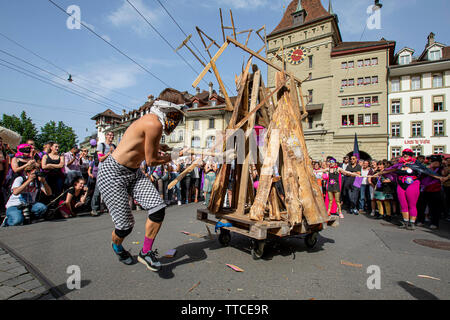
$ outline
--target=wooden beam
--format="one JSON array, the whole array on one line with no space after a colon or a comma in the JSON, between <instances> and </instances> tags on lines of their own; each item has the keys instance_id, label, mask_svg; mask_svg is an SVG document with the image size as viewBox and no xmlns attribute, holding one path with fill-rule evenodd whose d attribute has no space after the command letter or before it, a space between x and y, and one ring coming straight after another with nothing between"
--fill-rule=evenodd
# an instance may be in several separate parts
<instances>
[{"instance_id":1,"label":"wooden beam","mask_svg":"<svg viewBox=\"0 0 450 320\"><path fill-rule=\"evenodd\" d=\"M230 15L232 24L234 39L237 40L237 38L235 26L233 16L231 8L230 11Z\"/></svg>"},{"instance_id":2,"label":"wooden beam","mask_svg":"<svg viewBox=\"0 0 450 320\"><path fill-rule=\"evenodd\" d=\"M221 89L225 99L226 105L226 111L233 111L233 109L234 109L231 101L229 97L223 82L221 78L217 68L214 61L212 60L211 59L210 64L213 70L217 80L219 84L220 89Z\"/></svg>"},{"instance_id":3,"label":"wooden beam","mask_svg":"<svg viewBox=\"0 0 450 320\"><path fill-rule=\"evenodd\" d=\"M192 85L195 89L197 87L200 82L206 74L210 69L211 68L211 64L209 62L197 78L193 83ZM211 60L215 62L217 61L217 60L223 53L228 46L230 44L227 42L225 42L215 55Z\"/></svg>"},{"instance_id":4,"label":"wooden beam","mask_svg":"<svg viewBox=\"0 0 450 320\"><path fill-rule=\"evenodd\" d=\"M220 7L219 11L220 9L220 14L221 26L223 37L223 41L225 44L226 40L225 33L224 29L223 20L222 10Z\"/></svg>"}]
</instances>

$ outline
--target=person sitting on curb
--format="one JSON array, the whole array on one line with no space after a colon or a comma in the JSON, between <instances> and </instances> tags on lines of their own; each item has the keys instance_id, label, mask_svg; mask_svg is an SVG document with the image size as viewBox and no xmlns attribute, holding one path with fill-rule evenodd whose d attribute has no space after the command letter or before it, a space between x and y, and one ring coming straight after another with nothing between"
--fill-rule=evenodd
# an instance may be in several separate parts
<instances>
[{"instance_id":1,"label":"person sitting on curb","mask_svg":"<svg viewBox=\"0 0 450 320\"><path fill-rule=\"evenodd\" d=\"M82 212L83 208L86 203L86 199L88 192L87 186L85 186L85 182L84 178L77 178L74 183L72 188L69 189L67 193L66 200L61 200L59 204L61 206L59 210L63 218L67 219L71 217L76 217L78 213Z\"/></svg>"},{"instance_id":2,"label":"person sitting on curb","mask_svg":"<svg viewBox=\"0 0 450 320\"><path fill-rule=\"evenodd\" d=\"M24 168L25 177L20 176L15 179L11 187L12 193L6 205L7 210L5 222L3 222L3 226L17 226L22 224L26 218L24 214L28 216L28 212L32 215L37 219L43 216L47 210L47 206L39 202L36 202L37 195L41 190L47 196L51 195L52 191L45 178L36 174L38 167L37 163L32 163Z\"/></svg>"}]
</instances>

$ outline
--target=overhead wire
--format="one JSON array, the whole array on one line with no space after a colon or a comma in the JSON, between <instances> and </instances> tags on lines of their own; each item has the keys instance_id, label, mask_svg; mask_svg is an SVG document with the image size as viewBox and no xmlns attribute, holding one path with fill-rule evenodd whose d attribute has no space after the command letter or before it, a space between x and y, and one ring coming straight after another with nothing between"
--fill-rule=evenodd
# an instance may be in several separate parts
<instances>
[{"instance_id":1,"label":"overhead wire","mask_svg":"<svg viewBox=\"0 0 450 320\"><path fill-rule=\"evenodd\" d=\"M33 64L27 61L9 53L1 49L0 48L0 52L1 52L24 63L36 68L41 71L51 75L60 79L63 81L67 81L67 80L51 72ZM108 98L93 91L89 89L74 83L70 83L73 85L87 91L92 93L108 101L118 105L123 108L125 108L123 104L114 100Z\"/></svg>"},{"instance_id":2,"label":"overhead wire","mask_svg":"<svg viewBox=\"0 0 450 320\"><path fill-rule=\"evenodd\" d=\"M0 60L15 66L19 69L0 63L0 65L7 68L15 71L24 75L32 78L55 87L67 92L74 94L84 99L102 106L109 108L116 108L109 105L104 104L103 102L99 101L94 98L87 96L83 95L82 91L81 93L73 89L69 89L66 87L60 86L60 84L50 79L48 79L40 75L7 61L2 59L0 59ZM21 69L25 71L18 70Z\"/></svg>"},{"instance_id":3,"label":"overhead wire","mask_svg":"<svg viewBox=\"0 0 450 320\"><path fill-rule=\"evenodd\" d=\"M109 41L108 41L101 36L91 28L84 23L84 22L72 17L74 19L101 40L106 43L113 48L122 55L124 56L150 75L157 80L167 87L173 87L168 84L145 67L143 66L134 59L125 53L120 49ZM68 13L60 6L52 0L48 0L48 1L60 10L66 14L71 17L72 16Z\"/></svg>"},{"instance_id":4,"label":"overhead wire","mask_svg":"<svg viewBox=\"0 0 450 320\"><path fill-rule=\"evenodd\" d=\"M0 31L0 36L1 36L35 56L56 68L57 69L65 73L69 76L71 75L74 78L79 78L99 88L102 88L110 91L122 96L126 97L130 99L137 99L116 90L105 87L99 84L80 75L72 73L61 67L56 64L48 59L45 58L14 40L9 37L1 32Z\"/></svg>"},{"instance_id":5,"label":"overhead wire","mask_svg":"<svg viewBox=\"0 0 450 320\"><path fill-rule=\"evenodd\" d=\"M21 101L8 99L0 97L0 101L6 102L9 103L18 104L26 106L33 106L35 107L48 109L55 110L60 110L75 114L89 116L91 116L92 112L83 111L75 108L71 108L56 106L52 106L39 104L28 102Z\"/></svg>"}]
</instances>

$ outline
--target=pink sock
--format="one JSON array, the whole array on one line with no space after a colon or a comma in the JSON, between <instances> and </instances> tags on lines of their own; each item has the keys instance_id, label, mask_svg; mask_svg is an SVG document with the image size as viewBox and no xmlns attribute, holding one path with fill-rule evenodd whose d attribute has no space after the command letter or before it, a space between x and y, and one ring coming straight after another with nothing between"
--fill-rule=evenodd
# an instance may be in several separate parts
<instances>
[{"instance_id":1,"label":"pink sock","mask_svg":"<svg viewBox=\"0 0 450 320\"><path fill-rule=\"evenodd\" d=\"M143 247L142 252L145 254L152 250L152 246L154 241L154 239L150 239L146 237L145 238Z\"/></svg>"}]
</instances>

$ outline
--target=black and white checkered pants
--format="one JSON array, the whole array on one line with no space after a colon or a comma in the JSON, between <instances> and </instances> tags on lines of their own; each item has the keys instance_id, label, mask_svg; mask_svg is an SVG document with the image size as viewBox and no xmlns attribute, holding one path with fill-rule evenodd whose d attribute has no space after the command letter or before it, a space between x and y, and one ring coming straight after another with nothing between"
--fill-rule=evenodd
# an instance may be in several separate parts
<instances>
[{"instance_id":1,"label":"black and white checkered pants","mask_svg":"<svg viewBox=\"0 0 450 320\"><path fill-rule=\"evenodd\" d=\"M128 230L133 228L135 221L130 208L129 195L145 210L147 210L150 215L166 207L166 205L156 189L149 179L139 169L133 170L120 164L110 155L101 165L98 174L97 181L101 195L111 215L116 229L121 230Z\"/></svg>"}]
</instances>

